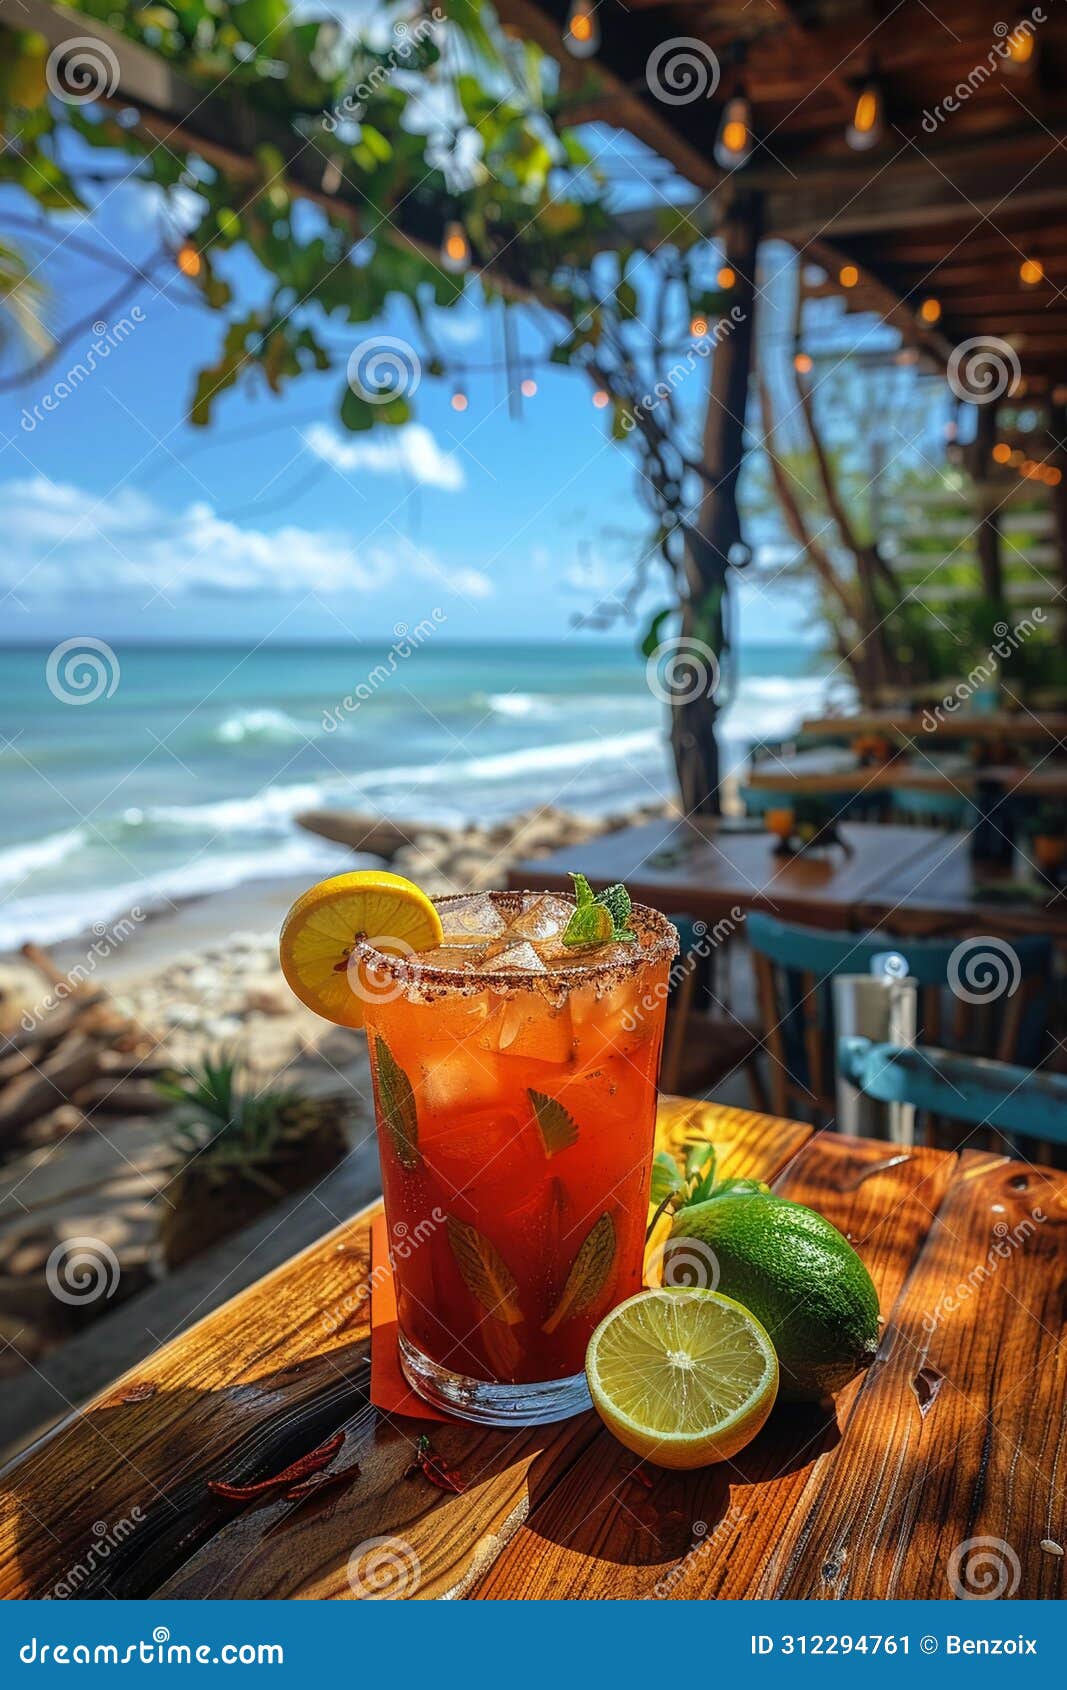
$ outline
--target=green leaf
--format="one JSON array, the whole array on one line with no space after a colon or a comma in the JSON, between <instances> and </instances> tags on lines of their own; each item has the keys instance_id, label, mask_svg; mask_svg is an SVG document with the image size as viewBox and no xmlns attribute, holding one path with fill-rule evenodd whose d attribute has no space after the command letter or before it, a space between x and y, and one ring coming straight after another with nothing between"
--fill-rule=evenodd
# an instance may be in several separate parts
<instances>
[{"instance_id":1,"label":"green leaf","mask_svg":"<svg viewBox=\"0 0 1067 1690\"><path fill-rule=\"evenodd\" d=\"M687 1180L697 1176L703 1177L709 1172L714 1175L716 1156L713 1144L705 1142L690 1145L687 1150L685 1161L685 1175Z\"/></svg>"},{"instance_id":2,"label":"green leaf","mask_svg":"<svg viewBox=\"0 0 1067 1690\"><path fill-rule=\"evenodd\" d=\"M621 883L615 883L597 894L595 901L607 909L611 917L613 926L617 928L625 928L632 912L632 901L626 887Z\"/></svg>"},{"instance_id":3,"label":"green leaf","mask_svg":"<svg viewBox=\"0 0 1067 1690\"><path fill-rule=\"evenodd\" d=\"M636 942L637 936L627 925L633 904L626 889L621 883L616 883L595 896L585 876L579 873L570 872L575 888L576 908L562 936L563 943L569 947L610 942Z\"/></svg>"},{"instance_id":4,"label":"green leaf","mask_svg":"<svg viewBox=\"0 0 1067 1690\"><path fill-rule=\"evenodd\" d=\"M574 884L575 899L579 909L594 902L594 895L589 882L583 874L570 871L570 877Z\"/></svg>"},{"instance_id":5,"label":"green leaf","mask_svg":"<svg viewBox=\"0 0 1067 1690\"><path fill-rule=\"evenodd\" d=\"M579 1128L573 1117L561 1102L529 1087L527 1094L534 1112L546 1155L550 1156L574 1144L579 1137Z\"/></svg>"},{"instance_id":6,"label":"green leaf","mask_svg":"<svg viewBox=\"0 0 1067 1690\"><path fill-rule=\"evenodd\" d=\"M548 1336L566 1319L594 1302L606 1285L614 1263L616 1251L616 1236L614 1223L610 1213L605 1213L599 1218L582 1244L572 1265L558 1304L541 1329Z\"/></svg>"},{"instance_id":7,"label":"green leaf","mask_svg":"<svg viewBox=\"0 0 1067 1690\"><path fill-rule=\"evenodd\" d=\"M474 1298L493 1318L509 1326L521 1323L523 1317L518 1304L518 1288L516 1280L494 1244L471 1225L448 1215L446 1222L449 1243L461 1277Z\"/></svg>"},{"instance_id":8,"label":"green leaf","mask_svg":"<svg viewBox=\"0 0 1067 1690\"><path fill-rule=\"evenodd\" d=\"M662 629L666 621L675 614L675 607L668 607L661 610L653 616L646 634L640 646L640 654L647 659L652 656L662 641Z\"/></svg>"},{"instance_id":9,"label":"green leaf","mask_svg":"<svg viewBox=\"0 0 1067 1690\"><path fill-rule=\"evenodd\" d=\"M658 1206L669 1196L681 1189L684 1183L673 1157L669 1152L663 1151L656 1154L653 1162L650 1195L650 1201Z\"/></svg>"},{"instance_id":10,"label":"green leaf","mask_svg":"<svg viewBox=\"0 0 1067 1690\"><path fill-rule=\"evenodd\" d=\"M614 929L609 910L595 902L577 906L562 936L562 944L569 947L610 942L614 935Z\"/></svg>"},{"instance_id":11,"label":"green leaf","mask_svg":"<svg viewBox=\"0 0 1067 1690\"><path fill-rule=\"evenodd\" d=\"M410 1170L419 1166L421 1160L418 1148L417 1112L413 1090L406 1074L396 1061L384 1040L379 1036L374 1039L374 1062L380 1118L390 1137L398 1159L403 1167Z\"/></svg>"}]
</instances>

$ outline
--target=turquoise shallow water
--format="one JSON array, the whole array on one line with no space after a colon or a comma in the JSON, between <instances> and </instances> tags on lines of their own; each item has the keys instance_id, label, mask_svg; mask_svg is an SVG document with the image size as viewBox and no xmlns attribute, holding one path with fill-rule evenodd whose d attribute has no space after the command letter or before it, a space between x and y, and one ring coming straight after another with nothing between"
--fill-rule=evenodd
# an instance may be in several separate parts
<instances>
[{"instance_id":1,"label":"turquoise shallow water","mask_svg":"<svg viewBox=\"0 0 1067 1690\"><path fill-rule=\"evenodd\" d=\"M0 653L0 768L3 778L0 818L0 949L31 937L44 942L67 936L129 907L229 886L263 876L330 869L337 853L293 826L294 813L318 805L346 805L426 821L492 820L540 802L596 812L651 800L672 791L664 707L646 685L644 665L630 647L612 643L460 645L431 630L416 645L268 646L118 646L99 671L82 671L82 692L53 662L53 689L48 686L48 648L8 648ZM827 696L826 674L804 649L757 645L743 650L739 686L723 730L729 758L736 761L751 737L785 731ZM100 687L100 697L74 704L55 693L79 696Z\"/></svg>"}]
</instances>

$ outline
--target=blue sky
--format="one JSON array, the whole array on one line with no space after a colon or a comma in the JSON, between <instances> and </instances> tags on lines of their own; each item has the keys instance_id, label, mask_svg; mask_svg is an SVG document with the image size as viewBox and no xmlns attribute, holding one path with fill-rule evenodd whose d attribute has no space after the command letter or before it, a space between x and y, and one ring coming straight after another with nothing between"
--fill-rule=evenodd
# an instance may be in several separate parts
<instances>
[{"instance_id":1,"label":"blue sky","mask_svg":"<svg viewBox=\"0 0 1067 1690\"><path fill-rule=\"evenodd\" d=\"M0 396L0 489L7 529L0 584L5 594L5 638L50 640L73 632L146 640L382 637L440 606L447 609L450 639L564 636L575 617L624 584L649 530L649 517L636 496L637 465L631 451L613 444L584 375L532 367L539 389L517 420L508 414L503 373L468 371L462 379L471 403L462 415L450 406L454 380L423 379L414 398L415 423L351 436L335 421L345 372L304 377L278 399L261 388L222 395L209 431L192 429L185 420L196 371L215 357L225 321L199 306L176 270L168 269L110 315L109 332L119 340L88 377L63 394L63 377L87 352L95 331L80 334L47 371ZM107 258L144 261L159 243L164 211L154 191L131 184L102 191L92 220L53 219L40 235L18 234L51 288L49 319L53 332L84 318L120 279L81 250L86 242ZM473 286L469 306L437 315L436 335L444 356L460 367L501 361L501 310L480 306ZM811 637L808 605L786 591L769 598L744 588L740 594L742 638L787 641ZM342 347L385 334L422 342L403 302L379 324L329 332ZM252 260L229 254L225 263L244 301L262 284ZM0 232L6 210L24 218L33 209L16 189L0 189ZM521 347L532 354L547 338L529 322L520 326ZM669 596L658 584L648 596L650 610Z\"/></svg>"}]
</instances>

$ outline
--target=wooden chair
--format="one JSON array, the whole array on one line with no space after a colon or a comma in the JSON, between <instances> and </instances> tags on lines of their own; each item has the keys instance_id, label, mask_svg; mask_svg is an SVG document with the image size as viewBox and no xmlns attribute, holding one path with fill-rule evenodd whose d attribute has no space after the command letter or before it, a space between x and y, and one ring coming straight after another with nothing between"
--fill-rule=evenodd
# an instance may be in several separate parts
<instances>
[{"instance_id":1,"label":"wooden chair","mask_svg":"<svg viewBox=\"0 0 1067 1690\"><path fill-rule=\"evenodd\" d=\"M677 915L670 917L679 932L680 952L672 967L660 1076L661 1091L686 1096L701 1096L741 1067L745 1071L755 1109L766 1114L769 1104L757 1062L761 1047L759 1033L729 1013L716 1013L708 1004L717 1001L713 985L708 978L709 966L713 968L717 953L705 945L706 927L690 917Z\"/></svg>"},{"instance_id":2,"label":"wooden chair","mask_svg":"<svg viewBox=\"0 0 1067 1690\"><path fill-rule=\"evenodd\" d=\"M868 974L875 956L890 950L905 956L909 973L919 984L918 1036L930 1043L949 1042L955 1051L979 1053L1036 1067L1045 1050L1048 1010L1052 992L1052 941L1044 936L1019 937L1010 945L995 939L988 954L992 966L1001 965L1016 982L1015 990L974 1002L951 991L951 981L982 955L980 939L961 958L964 937L916 941L879 933L839 933L789 924L756 912L747 916L746 933L753 954L766 1048L770 1056L772 1109L779 1115L803 1114L828 1121L835 1114L832 979L839 974Z\"/></svg>"},{"instance_id":3,"label":"wooden chair","mask_svg":"<svg viewBox=\"0 0 1067 1690\"><path fill-rule=\"evenodd\" d=\"M1067 1141L1067 1075L1033 1070L980 1057L970 1057L927 1046L901 1047L857 1037L843 1037L837 1042L840 1071L858 1090L880 1102L910 1104L922 1111L985 1128L989 1148L1019 1151L1018 1138L1033 1141L1034 1160L1062 1164Z\"/></svg>"}]
</instances>

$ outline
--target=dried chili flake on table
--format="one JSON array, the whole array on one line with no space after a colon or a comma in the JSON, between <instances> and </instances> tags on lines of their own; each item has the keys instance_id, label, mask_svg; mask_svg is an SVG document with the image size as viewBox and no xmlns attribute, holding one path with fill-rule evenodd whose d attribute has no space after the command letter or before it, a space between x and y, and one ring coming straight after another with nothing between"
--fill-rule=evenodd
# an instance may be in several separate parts
<instances>
[{"instance_id":1,"label":"dried chili flake on table","mask_svg":"<svg viewBox=\"0 0 1067 1690\"><path fill-rule=\"evenodd\" d=\"M342 1429L321 1445L269 1478L247 1484L238 1484L209 1479L206 1484L212 1493L226 1500L240 1502L251 1500L283 1488L294 1487L328 1465L340 1449L345 1439L345 1433Z\"/></svg>"},{"instance_id":2,"label":"dried chili flake on table","mask_svg":"<svg viewBox=\"0 0 1067 1690\"><path fill-rule=\"evenodd\" d=\"M421 1474L440 1489L459 1494L466 1490L466 1484L458 1470L433 1450L428 1435L422 1434L417 1441L415 1459L405 1470L404 1477L410 1479Z\"/></svg>"}]
</instances>

